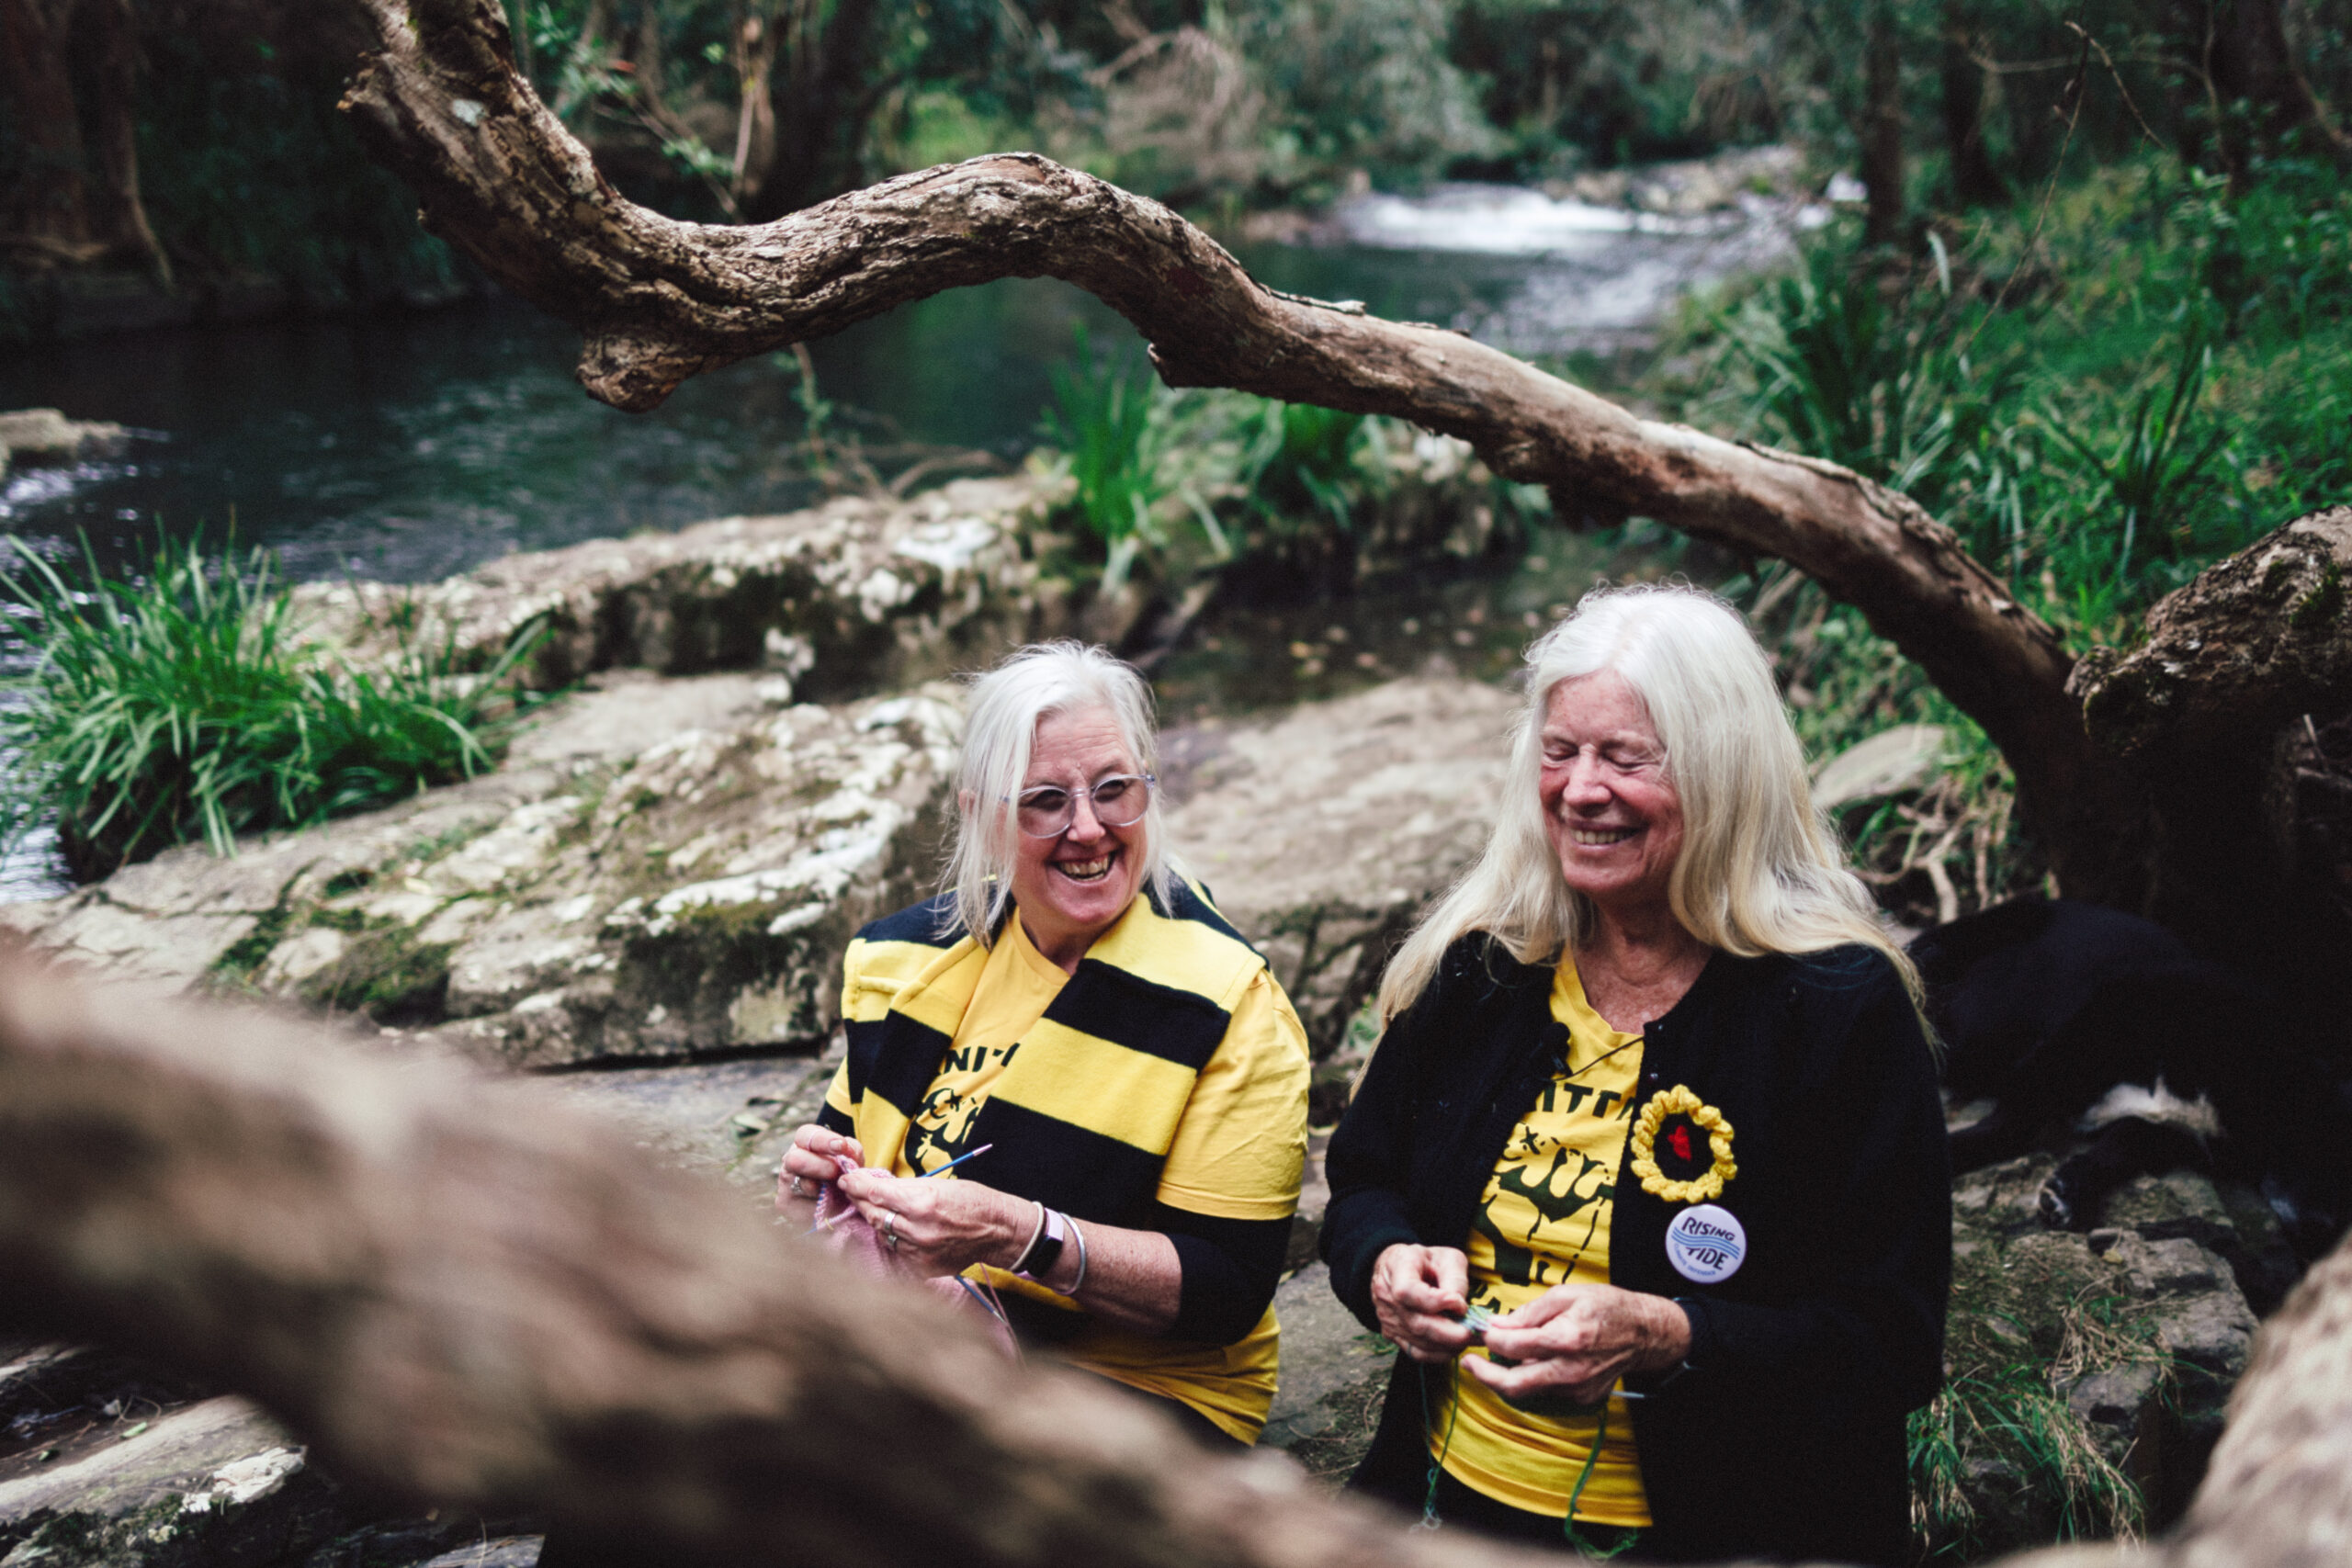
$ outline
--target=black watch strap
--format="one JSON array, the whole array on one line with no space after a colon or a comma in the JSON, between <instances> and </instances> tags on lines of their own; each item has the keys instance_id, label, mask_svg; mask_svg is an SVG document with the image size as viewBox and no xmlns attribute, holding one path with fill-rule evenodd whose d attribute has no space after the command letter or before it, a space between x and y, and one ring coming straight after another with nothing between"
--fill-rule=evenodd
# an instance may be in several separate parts
<instances>
[{"instance_id":1,"label":"black watch strap","mask_svg":"<svg viewBox=\"0 0 2352 1568\"><path fill-rule=\"evenodd\" d=\"M1050 1271L1061 1254L1068 1235L1068 1224L1060 1213L1048 1208L1044 1210L1044 1221L1040 1231L1013 1270L1017 1275L1041 1281Z\"/></svg>"}]
</instances>

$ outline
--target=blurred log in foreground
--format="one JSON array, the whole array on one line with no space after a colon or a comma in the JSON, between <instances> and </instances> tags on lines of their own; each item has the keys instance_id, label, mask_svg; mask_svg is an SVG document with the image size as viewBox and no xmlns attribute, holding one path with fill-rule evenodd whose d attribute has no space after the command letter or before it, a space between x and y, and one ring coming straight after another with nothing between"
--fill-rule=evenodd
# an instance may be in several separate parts
<instances>
[{"instance_id":1,"label":"blurred log in foreground","mask_svg":"<svg viewBox=\"0 0 2352 1568\"><path fill-rule=\"evenodd\" d=\"M0 973L0 1324L43 1332L110 1338L254 1395L293 1427L345 1480L403 1499L493 1512L533 1510L645 1543L753 1562L1155 1565L1477 1564L1535 1561L1327 1497L1278 1456L1210 1457L1148 1412L1073 1373L1005 1364L967 1326L919 1297L855 1277L744 1210L740 1194L658 1166L625 1137L514 1083L492 1083L444 1063L389 1060L256 1012L88 989L19 961ZM2323 1265L2269 1327L2183 1536L2136 1561L2278 1568L2352 1558L2352 1263L2342 1252Z\"/></svg>"},{"instance_id":2,"label":"blurred log in foreground","mask_svg":"<svg viewBox=\"0 0 2352 1568\"><path fill-rule=\"evenodd\" d=\"M396 1498L486 1513L538 1512L671 1548L771 1563L1138 1564L1481 1563L1512 1560L1327 1500L1282 1459L1213 1460L1152 1413L1077 1374L1007 1364L969 1327L918 1296L863 1280L745 1209L741 1194L659 1166L627 1138L517 1083L491 1082L446 1063L383 1058L277 1017L92 988L19 962L0 972L0 1324L40 1333L110 1339L255 1397L293 1427L341 1479Z\"/></svg>"}]
</instances>

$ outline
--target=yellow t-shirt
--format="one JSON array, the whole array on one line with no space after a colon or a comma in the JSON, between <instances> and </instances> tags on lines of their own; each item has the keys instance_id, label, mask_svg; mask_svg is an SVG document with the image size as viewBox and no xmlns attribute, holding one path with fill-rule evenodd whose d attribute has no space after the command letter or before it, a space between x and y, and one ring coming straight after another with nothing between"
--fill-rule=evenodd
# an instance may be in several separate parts
<instances>
[{"instance_id":1,"label":"yellow t-shirt","mask_svg":"<svg viewBox=\"0 0 2352 1568\"><path fill-rule=\"evenodd\" d=\"M1231 1002L1228 1032L1197 1077L1162 1166L1157 1199L1170 1207L1223 1218L1283 1221L1295 1210L1304 1166L1309 1059L1303 1028L1280 987L1261 966ZM993 946L944 1059L891 1168L899 1177L923 1176L967 1151L970 1128L992 1087L1069 976L1035 949L1016 915ZM1227 1347L1151 1337L1091 1322L1055 1353L1102 1376L1188 1404L1239 1441L1254 1442L1272 1401L1279 1333L1271 1306L1248 1336ZM967 1276L1066 1306L1057 1293L994 1268L976 1264ZM845 1065L831 1085L828 1103L845 1115L852 1111Z\"/></svg>"},{"instance_id":2,"label":"yellow t-shirt","mask_svg":"<svg viewBox=\"0 0 2352 1568\"><path fill-rule=\"evenodd\" d=\"M1643 1037L1616 1032L1589 1006L1572 960L1563 956L1551 998L1552 1016L1569 1030L1565 1059L1513 1133L1482 1195L1467 1245L1470 1302L1498 1314L1515 1309L1563 1283L1607 1284L1614 1190L1638 1080ZM1528 1512L1564 1517L1592 1447L1598 1421L1594 1416L1544 1415L1519 1408L1457 1369L1455 1409L1439 1415L1429 1441L1446 1471L1473 1490ZM1577 1520L1634 1529L1650 1525L1626 1400L1612 1393L1600 1454L1575 1509Z\"/></svg>"}]
</instances>

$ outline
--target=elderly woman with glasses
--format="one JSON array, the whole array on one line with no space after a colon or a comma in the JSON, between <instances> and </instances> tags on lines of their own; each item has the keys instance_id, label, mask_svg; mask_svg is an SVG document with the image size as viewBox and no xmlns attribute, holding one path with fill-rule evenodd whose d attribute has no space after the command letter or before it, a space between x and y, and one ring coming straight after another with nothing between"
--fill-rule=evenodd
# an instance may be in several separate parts
<instances>
[{"instance_id":1,"label":"elderly woman with glasses","mask_svg":"<svg viewBox=\"0 0 2352 1568\"><path fill-rule=\"evenodd\" d=\"M1401 1348L1374 1447L1351 1483L1442 1523L1603 1553L1630 1545L1643 1559L1802 1558L1889 1563L1908 1559L1905 1416L1938 1390L1951 1241L1943 1118L1910 964L1883 931L1811 798L1802 755L1760 649L1727 605L1687 588L1597 592L1529 651L1527 697L1498 823L1483 858L1400 949L1383 983L1385 1032L1329 1145L1323 1247L1340 1298Z\"/></svg>"},{"instance_id":2,"label":"elderly woman with glasses","mask_svg":"<svg viewBox=\"0 0 2352 1568\"><path fill-rule=\"evenodd\" d=\"M1299 1020L1262 959L1173 868L1158 809L1151 695L1137 672L1101 649L1061 641L1022 649L974 684L959 780L949 892L865 928L848 949L842 1007L849 1049L819 1122L798 1129L780 1172L779 1205L802 1213L834 1181L904 1267L922 1276L961 1275L994 1288L1020 1337L1157 1401L1198 1436L1223 1445L1254 1443L1273 1396L1277 1330L1270 1304L1283 1265L1303 1170L1309 1061Z\"/></svg>"}]
</instances>

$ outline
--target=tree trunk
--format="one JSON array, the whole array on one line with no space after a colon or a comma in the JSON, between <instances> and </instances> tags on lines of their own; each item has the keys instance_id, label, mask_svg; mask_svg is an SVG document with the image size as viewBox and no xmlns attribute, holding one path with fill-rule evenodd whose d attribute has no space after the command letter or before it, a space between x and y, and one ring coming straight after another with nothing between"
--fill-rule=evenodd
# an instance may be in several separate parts
<instances>
[{"instance_id":1,"label":"tree trunk","mask_svg":"<svg viewBox=\"0 0 2352 1568\"><path fill-rule=\"evenodd\" d=\"M842 191L859 178L858 156L874 104L865 78L872 63L878 11L874 0L832 0L829 6L811 0L791 0L794 20L784 46L784 71L775 87L776 147L766 179L756 187L744 210L756 219L773 219Z\"/></svg>"},{"instance_id":2,"label":"tree trunk","mask_svg":"<svg viewBox=\"0 0 2352 1568\"><path fill-rule=\"evenodd\" d=\"M503 15L491 0L364 0L381 42L345 100L371 150L419 191L425 221L512 290L575 325L587 339L578 376L594 396L622 409L650 409L690 375L829 333L915 299L1007 276L1055 276L1091 291L1137 326L1170 386L1227 386L1273 398L1398 417L1465 440L1505 479L1547 486L1563 520L1641 513L1747 554L1785 558L1858 607L2000 745L2018 778L2021 806L2070 892L2134 905L2142 889L2144 813L2092 754L2078 706L2064 689L2073 660L2055 634L1915 503L1838 466L1648 421L1463 335L1265 289L1213 241L1161 206L1031 154L1003 154L897 179L754 228L678 223L626 202L510 67Z\"/></svg>"},{"instance_id":3,"label":"tree trunk","mask_svg":"<svg viewBox=\"0 0 2352 1568\"><path fill-rule=\"evenodd\" d=\"M1282 1462L1211 1457L1168 1421L1087 1374L1017 1364L926 1292L865 1278L747 1207L743 1195L665 1168L631 1138L523 1085L489 1083L438 1064L361 1055L311 1024L74 987L17 961L0 972L0 1323L16 1331L110 1339L258 1398L293 1427L336 1479L388 1499L496 1515L544 1511L585 1535L627 1540L651 1561L766 1566L933 1562L967 1568L1303 1568L1306 1563L1495 1565L1542 1561L1409 1531L1401 1519L1331 1498Z\"/></svg>"},{"instance_id":4,"label":"tree trunk","mask_svg":"<svg viewBox=\"0 0 2352 1568\"><path fill-rule=\"evenodd\" d=\"M569 71L559 70L557 94L552 108L559 118L570 124L585 104L613 39L617 36L614 14L614 0L590 0L579 30L569 52Z\"/></svg>"},{"instance_id":5,"label":"tree trunk","mask_svg":"<svg viewBox=\"0 0 2352 1568\"><path fill-rule=\"evenodd\" d=\"M1904 138L1899 19L1895 0L1873 0L1869 8L1866 45L1866 100L1862 135L1862 178L1868 192L1865 243L1877 247L1901 244L1905 220Z\"/></svg>"},{"instance_id":6,"label":"tree trunk","mask_svg":"<svg viewBox=\"0 0 2352 1568\"><path fill-rule=\"evenodd\" d=\"M2195 24L2202 45L2201 58L2216 118L2214 145L2236 189L2244 187L2256 155L2276 149L2291 137L2304 153L2332 158L2341 166L2352 169L2352 138L2334 123L2301 70L2284 27L2280 0L2201 0Z\"/></svg>"},{"instance_id":7,"label":"tree trunk","mask_svg":"<svg viewBox=\"0 0 2352 1568\"><path fill-rule=\"evenodd\" d=\"M76 987L17 959L0 971L0 1326L43 1335L97 1336L263 1401L339 1482L379 1498L485 1514L543 1513L580 1534L628 1544L634 1560L780 1568L926 1562L969 1568L1492 1568L1556 1562L1329 1495L1278 1458L1213 1456L1130 1399L1080 1373L1015 1364L929 1294L856 1274L748 1209L744 1196L655 1161L627 1131L585 1118L537 1085L485 1082L449 1064L369 1054L282 1017ZM2179 1535L2140 1554L2078 1547L2067 1568L2290 1568L2337 1560L2352 1526L2341 1435L2352 1427L2352 1255L2322 1263L2263 1331L2209 1473Z\"/></svg>"},{"instance_id":8,"label":"tree trunk","mask_svg":"<svg viewBox=\"0 0 2352 1568\"><path fill-rule=\"evenodd\" d=\"M1993 164L1984 136L1983 111L1987 76L1973 56L1977 32L1967 0L1944 0L1941 17L1940 106L1954 195L1963 206L1994 206L2007 200L2007 186Z\"/></svg>"},{"instance_id":9,"label":"tree trunk","mask_svg":"<svg viewBox=\"0 0 2352 1568\"><path fill-rule=\"evenodd\" d=\"M786 29L775 0L757 0L746 9L739 5L732 48L739 89L739 129L732 159L732 190L740 207L753 192L765 190L776 164L778 130L774 98L774 69Z\"/></svg>"},{"instance_id":10,"label":"tree trunk","mask_svg":"<svg viewBox=\"0 0 2352 1568\"><path fill-rule=\"evenodd\" d=\"M171 267L145 214L140 188L136 138L138 42L131 0L85 0L83 23L92 30L97 85L96 109L99 186L92 218L95 236L119 255L143 265L166 288L172 284Z\"/></svg>"},{"instance_id":11,"label":"tree trunk","mask_svg":"<svg viewBox=\"0 0 2352 1568\"><path fill-rule=\"evenodd\" d=\"M2352 1011L2352 894L2344 874L2352 859L2352 627L2345 580L2352 571L2352 506L2306 516L2208 570L2149 613L2146 641L2127 656L2103 649L2084 660L2074 679L2095 744L2143 787L2154 811L2146 910L2207 955L2268 982L2288 1003L2282 1027L2304 1030L2324 1055L2341 1050Z\"/></svg>"},{"instance_id":12,"label":"tree trunk","mask_svg":"<svg viewBox=\"0 0 2352 1568\"><path fill-rule=\"evenodd\" d=\"M6 238L32 248L36 254L60 262L87 260L91 251L84 143L71 73L70 37L78 0L0 0L0 78L25 161L6 216Z\"/></svg>"}]
</instances>

